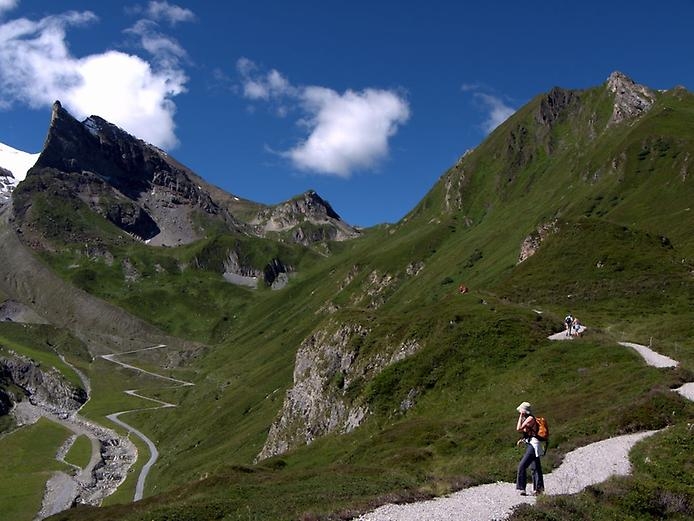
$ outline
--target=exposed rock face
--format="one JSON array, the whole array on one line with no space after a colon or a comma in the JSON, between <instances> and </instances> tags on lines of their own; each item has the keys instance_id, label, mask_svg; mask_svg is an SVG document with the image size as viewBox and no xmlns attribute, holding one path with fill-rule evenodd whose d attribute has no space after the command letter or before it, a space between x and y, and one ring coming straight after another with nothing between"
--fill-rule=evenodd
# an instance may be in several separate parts
<instances>
[{"instance_id":1,"label":"exposed rock face","mask_svg":"<svg viewBox=\"0 0 694 521\"><path fill-rule=\"evenodd\" d=\"M268 286L272 286L279 277L282 276L283 281L287 275L288 269L281 260L277 259L272 259L265 267L263 273L265 276L265 282Z\"/></svg>"},{"instance_id":2,"label":"exposed rock face","mask_svg":"<svg viewBox=\"0 0 694 521\"><path fill-rule=\"evenodd\" d=\"M356 237L360 234L356 229L344 222L331 206L314 191L310 190L298 197L275 206L262 209L250 223L254 226L258 233L262 235L271 232L291 232L292 241L306 245L329 240L340 241Z\"/></svg>"},{"instance_id":3,"label":"exposed rock face","mask_svg":"<svg viewBox=\"0 0 694 521\"><path fill-rule=\"evenodd\" d=\"M7 321L25 323L31 323L44 324L49 322L39 315L32 309L24 304L11 299L8 299L0 304L0 321Z\"/></svg>"},{"instance_id":4,"label":"exposed rock face","mask_svg":"<svg viewBox=\"0 0 694 521\"><path fill-rule=\"evenodd\" d=\"M15 398L12 394L1 388L0 389L0 416L8 414L11 410L14 404L14 398ZM1 369L0 372L0 382L3 377Z\"/></svg>"},{"instance_id":5,"label":"exposed rock face","mask_svg":"<svg viewBox=\"0 0 694 521\"><path fill-rule=\"evenodd\" d=\"M615 94L613 113L608 125L618 124L626 120L630 120L639 117L650 109L655 101L655 93L647 87L638 84L621 72L615 71L609 77L607 83L607 90Z\"/></svg>"},{"instance_id":6,"label":"exposed rock face","mask_svg":"<svg viewBox=\"0 0 694 521\"><path fill-rule=\"evenodd\" d=\"M370 331L359 324L342 324L330 330L324 329L319 330L305 340L300 346L296 356L293 387L287 391L284 403L278 418L271 427L265 445L256 459L260 460L284 453L295 447L310 443L319 437L332 432L347 433L359 426L368 415L368 408L359 398L349 399L347 390L357 378L371 379L389 365L412 355L420 349L418 342L412 339L369 356L360 355L360 347Z\"/></svg>"},{"instance_id":7,"label":"exposed rock face","mask_svg":"<svg viewBox=\"0 0 694 521\"><path fill-rule=\"evenodd\" d=\"M191 171L178 163L161 150L140 140L97 116L92 116L80 123L56 102L53 108L51 123L43 150L27 177L43 175L45 179L43 189L51 186L66 198L71 194L120 228L155 245L174 245L188 243L201 237L203 232L195 222L194 214L226 223L230 228L242 227L230 214L215 202L202 186L206 184ZM18 205L19 215L22 216L22 205Z\"/></svg>"},{"instance_id":8,"label":"exposed rock face","mask_svg":"<svg viewBox=\"0 0 694 521\"><path fill-rule=\"evenodd\" d=\"M542 99L535 115L535 120L540 124L547 127L552 127L565 111L575 103L579 101L578 95L573 91L555 87Z\"/></svg>"},{"instance_id":9,"label":"exposed rock face","mask_svg":"<svg viewBox=\"0 0 694 521\"><path fill-rule=\"evenodd\" d=\"M536 253L545 239L550 235L558 231L557 220L552 221L541 225L533 232L527 236L521 244L518 262L520 264Z\"/></svg>"},{"instance_id":10,"label":"exposed rock face","mask_svg":"<svg viewBox=\"0 0 694 521\"><path fill-rule=\"evenodd\" d=\"M294 386L288 390L280 416L271 427L266 443L258 457L261 460L285 452L293 447L310 443L318 437L331 432L349 432L359 425L366 414L366 410L358 405L352 406L344 398L345 390L348 385L352 366L358 354L350 344L353 338L366 336L369 331L358 325L343 325L331 334L324 330L319 331L305 340L297 351L294 373Z\"/></svg>"},{"instance_id":11,"label":"exposed rock face","mask_svg":"<svg viewBox=\"0 0 694 521\"><path fill-rule=\"evenodd\" d=\"M10 199L13 188L14 189L16 180L11 172L5 168L0 165L0 203L4 202Z\"/></svg>"},{"instance_id":12,"label":"exposed rock face","mask_svg":"<svg viewBox=\"0 0 694 521\"><path fill-rule=\"evenodd\" d=\"M6 351L0 354L0 371L17 386L23 389L32 404L39 405L44 409L60 413L68 413L76 411L87 399L87 394L83 389L76 387L70 383L54 368L44 369L28 358L10 351Z\"/></svg>"},{"instance_id":13,"label":"exposed rock face","mask_svg":"<svg viewBox=\"0 0 694 521\"><path fill-rule=\"evenodd\" d=\"M285 286L288 281L288 274L292 271L292 267L285 265L279 258L273 258L270 262L266 264L262 270L243 264L237 251L231 250L228 253L223 266L223 276L227 281L238 285L256 288L259 280L264 280L266 285L270 286L274 289L280 289Z\"/></svg>"}]
</instances>

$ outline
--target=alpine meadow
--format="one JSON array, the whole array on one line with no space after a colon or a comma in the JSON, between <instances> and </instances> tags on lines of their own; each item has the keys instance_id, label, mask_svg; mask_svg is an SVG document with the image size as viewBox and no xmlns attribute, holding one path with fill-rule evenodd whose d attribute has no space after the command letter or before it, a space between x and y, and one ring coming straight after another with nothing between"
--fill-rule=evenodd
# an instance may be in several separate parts
<instances>
[{"instance_id":1,"label":"alpine meadow","mask_svg":"<svg viewBox=\"0 0 694 521\"><path fill-rule=\"evenodd\" d=\"M257 203L223 191L164 152L95 115L80 122L56 101L42 153L2 207L0 366L0 451L11 456L0 478L0 518L19 521L41 518L59 521L349 520L389 503L409 503L484 484L513 480L520 455L514 426L516 405L526 400L550 420L551 438L543 469L549 474L574 449L622 434L659 430L631 451L632 474L616 476L571 495L548 495L512 511L509 520L591 519L682 520L694 518L694 403L672 390L694 380L694 210L694 95L682 87L655 91L615 71L604 84L580 91L556 87L535 97L451 166L401 221L367 228L353 227L313 189L275 206ZM676 367L654 369L618 341L641 343L680 362ZM587 327L584 335L564 342L550 341L570 311Z\"/></svg>"}]
</instances>

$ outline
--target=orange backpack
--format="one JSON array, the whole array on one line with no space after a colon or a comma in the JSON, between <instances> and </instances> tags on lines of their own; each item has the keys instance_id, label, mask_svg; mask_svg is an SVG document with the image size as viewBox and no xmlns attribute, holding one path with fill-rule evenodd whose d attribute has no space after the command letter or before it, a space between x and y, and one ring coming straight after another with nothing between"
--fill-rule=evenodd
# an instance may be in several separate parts
<instances>
[{"instance_id":1,"label":"orange backpack","mask_svg":"<svg viewBox=\"0 0 694 521\"><path fill-rule=\"evenodd\" d=\"M543 417L537 417L535 418L537 425L537 430L536 437L541 441L547 441L549 438L549 426L547 420Z\"/></svg>"}]
</instances>

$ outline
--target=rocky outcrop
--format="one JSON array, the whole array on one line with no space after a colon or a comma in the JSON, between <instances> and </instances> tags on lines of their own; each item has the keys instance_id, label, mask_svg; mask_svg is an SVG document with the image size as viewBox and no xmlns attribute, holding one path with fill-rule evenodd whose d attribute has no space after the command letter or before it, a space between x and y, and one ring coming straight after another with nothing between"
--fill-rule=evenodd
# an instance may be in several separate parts
<instances>
[{"instance_id":1,"label":"rocky outcrop","mask_svg":"<svg viewBox=\"0 0 694 521\"><path fill-rule=\"evenodd\" d=\"M607 81L607 90L614 94L614 106L612 115L608 123L609 126L637 118L648 111L655 102L655 93L647 87L638 84L621 72L615 71L610 76Z\"/></svg>"},{"instance_id":2,"label":"rocky outcrop","mask_svg":"<svg viewBox=\"0 0 694 521\"><path fill-rule=\"evenodd\" d=\"M554 87L547 95L543 97L535 114L535 119L537 123L543 126L551 128L569 108L579 101L579 97L574 91L563 89L559 87Z\"/></svg>"},{"instance_id":3,"label":"rocky outcrop","mask_svg":"<svg viewBox=\"0 0 694 521\"><path fill-rule=\"evenodd\" d=\"M370 309L377 309L384 304L399 280L396 276L386 272L382 273L377 270L373 270L368 275L362 285L361 291L355 293L351 300L351 304L355 306L363 306Z\"/></svg>"},{"instance_id":4,"label":"rocky outcrop","mask_svg":"<svg viewBox=\"0 0 694 521\"><path fill-rule=\"evenodd\" d=\"M420 349L419 343L413 339L369 355L360 354L360 349L370 330L358 324L333 324L327 328L316 331L301 344L296 355L292 387L287 392L280 414L271 427L265 445L256 459L260 460L284 453L293 448L313 442L316 438L331 433L347 433L359 426L368 415L368 406L358 397L352 397L348 391L356 380L369 381L389 365L412 355Z\"/></svg>"},{"instance_id":5,"label":"rocky outcrop","mask_svg":"<svg viewBox=\"0 0 694 521\"><path fill-rule=\"evenodd\" d=\"M314 190L309 190L300 196L272 207L262 208L250 222L257 234L264 235L271 232L280 233L289 233L293 242L306 245L327 241L342 241L359 236L359 231L342 220L327 201L323 200Z\"/></svg>"},{"instance_id":6,"label":"rocky outcrop","mask_svg":"<svg viewBox=\"0 0 694 521\"><path fill-rule=\"evenodd\" d=\"M518 264L523 262L536 253L545 239L550 235L558 231L557 219L541 225L534 231L525 238L521 245L518 260Z\"/></svg>"},{"instance_id":7,"label":"rocky outcrop","mask_svg":"<svg viewBox=\"0 0 694 521\"><path fill-rule=\"evenodd\" d=\"M10 299L8 299L1 303L0 304L0 321L43 324L48 323L44 318L39 315L31 308L20 302Z\"/></svg>"},{"instance_id":8,"label":"rocky outcrop","mask_svg":"<svg viewBox=\"0 0 694 521\"><path fill-rule=\"evenodd\" d=\"M79 409L87 400L87 393L82 389L68 382L59 371L52 367L46 368L26 357L11 351L3 351L0 355L0 372L10 379L12 383L23 390L32 404L39 406L43 409L59 414L68 414Z\"/></svg>"},{"instance_id":9,"label":"rocky outcrop","mask_svg":"<svg viewBox=\"0 0 694 521\"><path fill-rule=\"evenodd\" d=\"M272 286L280 279L286 283L286 279L289 269L280 259L274 258L265 266L263 271L265 282L268 286Z\"/></svg>"},{"instance_id":10,"label":"rocky outcrop","mask_svg":"<svg viewBox=\"0 0 694 521\"><path fill-rule=\"evenodd\" d=\"M288 275L292 270L291 266L285 265L279 258L274 258L264 266L262 270L246 265L241 262L239 252L230 249L223 263L223 276L227 281L238 285L256 288L259 280L264 280L265 284L273 289L280 289L284 287L288 281Z\"/></svg>"},{"instance_id":11,"label":"rocky outcrop","mask_svg":"<svg viewBox=\"0 0 694 521\"><path fill-rule=\"evenodd\" d=\"M7 415L11 410L14 405L16 398L11 393L0 387L0 416ZM0 373L0 382L3 376Z\"/></svg>"},{"instance_id":12,"label":"rocky outcrop","mask_svg":"<svg viewBox=\"0 0 694 521\"><path fill-rule=\"evenodd\" d=\"M226 224L231 229L238 230L245 228L221 206L215 202L205 189L206 183L192 172L159 149L140 140L97 116L91 116L82 122L77 121L57 101L53 107L51 122L44 148L34 166L27 175L27 179L38 176L43 179L19 185L20 196L16 205L20 220L31 204L27 192L32 190L51 191L65 199L76 198L123 230L155 245L176 245L188 243L201 238L204 232L195 215Z\"/></svg>"},{"instance_id":13,"label":"rocky outcrop","mask_svg":"<svg viewBox=\"0 0 694 521\"><path fill-rule=\"evenodd\" d=\"M0 203L4 202L10 199L13 190L15 186L16 181L12 173L8 170L0 166Z\"/></svg>"}]
</instances>

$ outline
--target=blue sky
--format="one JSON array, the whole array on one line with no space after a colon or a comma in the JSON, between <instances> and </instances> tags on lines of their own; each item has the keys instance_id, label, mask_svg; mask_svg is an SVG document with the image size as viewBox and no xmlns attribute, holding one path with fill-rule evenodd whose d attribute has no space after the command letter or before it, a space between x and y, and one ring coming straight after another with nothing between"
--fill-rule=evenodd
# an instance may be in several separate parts
<instances>
[{"instance_id":1,"label":"blue sky","mask_svg":"<svg viewBox=\"0 0 694 521\"><path fill-rule=\"evenodd\" d=\"M349 223L364 226L398 221L423 198L444 171L468 149L477 146L493 128L531 98L554 87L585 88L603 83L612 71L619 70L652 88L667 89L679 84L694 89L694 40L691 36L694 1L530 2L263 0L141 1L0 0L0 142L27 152L40 151L49 121L51 103L58 98L79 120L94 113L163 148L207 180L238 196L271 205L313 188Z\"/></svg>"}]
</instances>

